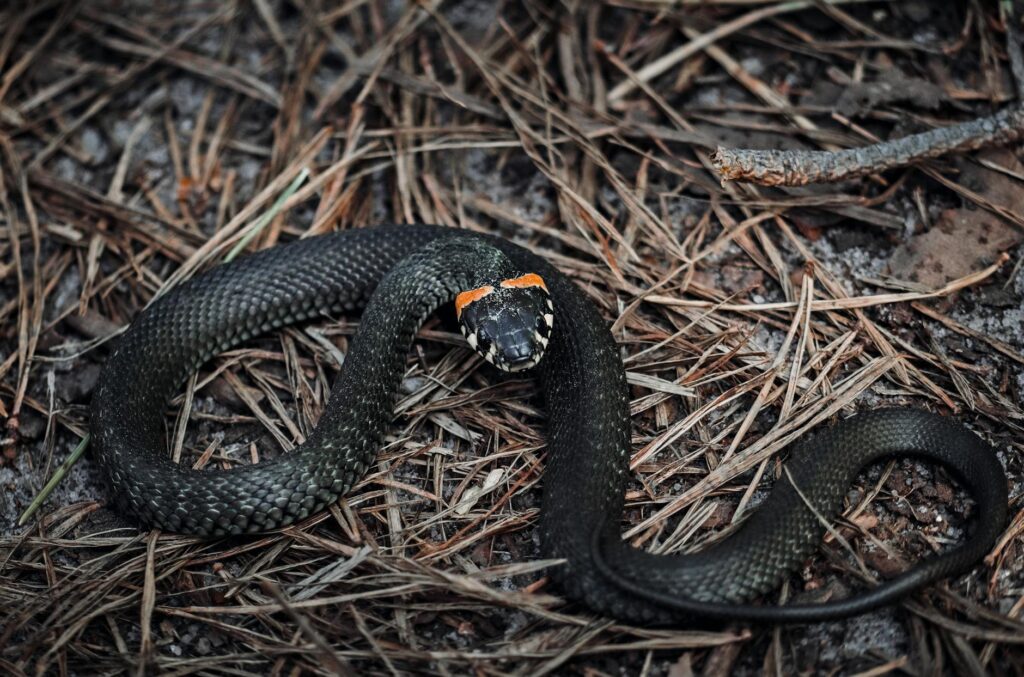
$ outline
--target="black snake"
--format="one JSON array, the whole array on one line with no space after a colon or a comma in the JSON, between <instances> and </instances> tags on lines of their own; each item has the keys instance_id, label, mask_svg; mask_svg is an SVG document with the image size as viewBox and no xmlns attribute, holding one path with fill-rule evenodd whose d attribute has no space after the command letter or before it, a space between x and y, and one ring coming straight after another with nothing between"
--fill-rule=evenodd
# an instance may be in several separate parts
<instances>
[{"instance_id":1,"label":"black snake","mask_svg":"<svg viewBox=\"0 0 1024 677\"><path fill-rule=\"evenodd\" d=\"M95 453L120 507L146 524L170 531L213 536L266 531L301 520L337 500L362 476L381 446L415 332L430 313L459 294L527 274L542 278L554 310L554 325L538 375L548 413L548 455L539 528L544 556L567 560L554 571L565 592L596 611L629 621L679 623L691 615L783 621L825 619L863 611L930 582L968 569L992 546L1005 524L1007 504L1006 478L992 448L957 422L911 409L888 409L857 415L800 442L769 498L737 532L702 553L661 557L636 550L621 540L619 524L629 472L630 428L627 385L619 351L603 319L578 288L541 258L507 241L434 226L381 226L296 241L217 267L164 295L138 316L108 359L92 402L91 424ZM213 355L252 336L322 314L364 309L358 330L321 420L304 444L272 461L228 470L192 472L173 463L165 452L164 408L187 377ZM968 540L856 598L823 605L789 607L753 606L748 601L773 589L814 550L859 469L878 457L895 454L920 455L950 468L973 496L980 518Z\"/></svg>"}]
</instances>

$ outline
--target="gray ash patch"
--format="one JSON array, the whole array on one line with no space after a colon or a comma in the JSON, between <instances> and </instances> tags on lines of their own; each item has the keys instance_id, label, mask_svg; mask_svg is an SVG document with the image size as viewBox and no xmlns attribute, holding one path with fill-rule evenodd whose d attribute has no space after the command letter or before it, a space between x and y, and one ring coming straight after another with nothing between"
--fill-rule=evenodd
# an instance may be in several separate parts
<instances>
[{"instance_id":1,"label":"gray ash patch","mask_svg":"<svg viewBox=\"0 0 1024 677\"><path fill-rule=\"evenodd\" d=\"M464 152L464 169L462 189L469 195L479 194L494 204L510 210L518 217L540 223L554 208L553 193L546 179L536 171L533 164L520 154L500 155L498 151L487 149L471 149Z\"/></svg>"},{"instance_id":2,"label":"gray ash patch","mask_svg":"<svg viewBox=\"0 0 1024 677\"><path fill-rule=\"evenodd\" d=\"M42 443L20 445L13 464L0 465L0 535L11 536L23 533L27 527L19 527L17 523L20 516L28 507L52 475L52 471L69 456L77 445L67 433L57 433L58 439L54 447L53 459L49 473L44 472L46 468L45 450ZM83 458L71 468L61 483L57 485L33 520L50 513L57 507L67 506L94 501L105 501L106 489L91 459Z\"/></svg>"}]
</instances>

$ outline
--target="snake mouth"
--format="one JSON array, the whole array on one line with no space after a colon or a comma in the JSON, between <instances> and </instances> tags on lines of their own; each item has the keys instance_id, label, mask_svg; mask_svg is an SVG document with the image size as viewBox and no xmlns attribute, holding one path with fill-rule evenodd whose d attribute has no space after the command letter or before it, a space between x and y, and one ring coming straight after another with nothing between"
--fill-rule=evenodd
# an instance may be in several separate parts
<instances>
[{"instance_id":1,"label":"snake mouth","mask_svg":"<svg viewBox=\"0 0 1024 677\"><path fill-rule=\"evenodd\" d=\"M504 372L513 373L523 372L537 366L541 362L549 341L549 332L535 330L528 336L521 332L511 332L492 339L484 332L471 332L463 326L462 330L468 344L489 363Z\"/></svg>"}]
</instances>

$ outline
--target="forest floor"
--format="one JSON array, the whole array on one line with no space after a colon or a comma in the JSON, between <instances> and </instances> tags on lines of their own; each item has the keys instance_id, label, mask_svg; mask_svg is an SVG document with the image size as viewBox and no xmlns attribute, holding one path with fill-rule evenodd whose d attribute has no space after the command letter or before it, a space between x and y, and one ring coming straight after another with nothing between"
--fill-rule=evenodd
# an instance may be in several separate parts
<instances>
[{"instance_id":1,"label":"forest floor","mask_svg":"<svg viewBox=\"0 0 1024 677\"><path fill-rule=\"evenodd\" d=\"M1024 659L1024 270L1024 171L1018 145L951 156L835 184L776 189L720 180L709 159L716 146L828 150L860 146L989 115L1019 100L1013 61L1014 3L657 1L463 2L82 2L9 3L0 13L0 416L0 668L9 674L220 673L707 675L748 674L1020 674ZM503 376L471 353L445 317L428 321L410 360L389 442L364 480L330 511L261 538L210 540L147 531L113 509L87 446L89 396L119 332L168 283L215 265L240 244L249 252L307 235L386 222L437 223L503 235L542 254L581 285L609 322L622 353L631 390L633 472L622 529L635 546L661 552L685 551L727 536L767 496L787 454L779 440L823 421L886 405L913 405L960 419L994 445L1010 479L1010 521L998 545L973 571L919 592L902 604L843 621L774 628L732 624L646 629L595 617L547 579L535 529L545 465L544 409L532 378ZM184 463L228 467L274 456L305 439L321 412L359 318L335 316L250 341L210 361L167 410L168 444ZM861 586L863 568L883 580L961 539L973 520L971 499L943 470L897 459L868 469L857 481L835 526L852 549L830 537L766 604L833 599ZM22 527L19 518L68 459L85 450Z\"/></svg>"}]
</instances>

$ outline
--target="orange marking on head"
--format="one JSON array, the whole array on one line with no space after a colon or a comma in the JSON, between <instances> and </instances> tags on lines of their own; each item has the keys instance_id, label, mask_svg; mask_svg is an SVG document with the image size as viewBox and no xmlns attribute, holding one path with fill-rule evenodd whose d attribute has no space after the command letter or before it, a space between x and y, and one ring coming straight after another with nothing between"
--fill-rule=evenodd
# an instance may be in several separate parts
<instances>
[{"instance_id":1,"label":"orange marking on head","mask_svg":"<svg viewBox=\"0 0 1024 677\"><path fill-rule=\"evenodd\" d=\"M455 304L457 315L459 319L464 308L474 302L494 292L494 287L490 285L486 285L481 287L458 294L455 300Z\"/></svg>"},{"instance_id":2,"label":"orange marking on head","mask_svg":"<svg viewBox=\"0 0 1024 677\"><path fill-rule=\"evenodd\" d=\"M546 285L541 277L534 273L528 273L517 278L505 280L500 283L500 286L504 288L522 288L539 287L548 292Z\"/></svg>"}]
</instances>

